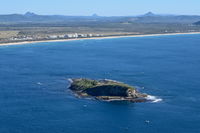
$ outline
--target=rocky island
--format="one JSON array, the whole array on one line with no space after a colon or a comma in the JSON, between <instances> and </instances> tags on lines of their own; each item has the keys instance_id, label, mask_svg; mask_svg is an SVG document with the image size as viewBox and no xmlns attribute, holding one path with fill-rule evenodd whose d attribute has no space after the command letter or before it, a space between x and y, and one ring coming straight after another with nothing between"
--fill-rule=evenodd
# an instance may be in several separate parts
<instances>
[{"instance_id":1,"label":"rocky island","mask_svg":"<svg viewBox=\"0 0 200 133\"><path fill-rule=\"evenodd\" d=\"M108 101L121 101L140 102L144 102L148 101L148 95L146 94L140 93L133 87L123 83L115 81L109 80L100 80L82 79L71 79L71 86L68 88L71 90L78 96L81 97L91 97L99 100Z\"/></svg>"}]
</instances>

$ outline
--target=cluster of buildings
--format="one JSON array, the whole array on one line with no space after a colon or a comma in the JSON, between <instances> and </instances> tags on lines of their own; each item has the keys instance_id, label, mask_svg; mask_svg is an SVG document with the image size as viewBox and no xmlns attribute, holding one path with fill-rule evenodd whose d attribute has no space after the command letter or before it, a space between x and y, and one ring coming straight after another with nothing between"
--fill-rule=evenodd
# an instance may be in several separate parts
<instances>
[{"instance_id":1,"label":"cluster of buildings","mask_svg":"<svg viewBox=\"0 0 200 133\"><path fill-rule=\"evenodd\" d=\"M71 34L57 35L51 35L47 36L47 39L69 39L80 38L84 38L97 37L101 37L104 35L100 34L83 34L73 33L75 34Z\"/></svg>"},{"instance_id":2,"label":"cluster of buildings","mask_svg":"<svg viewBox=\"0 0 200 133\"><path fill-rule=\"evenodd\" d=\"M98 37L102 37L104 35L100 34L84 34L72 33L74 34L70 34L54 35L47 35L43 36L41 35L32 35L34 36L28 35L30 36L26 35L21 35L16 37L12 37L8 40L13 41L18 41L33 40L41 40L45 39L49 40L54 39L69 39L84 38Z\"/></svg>"},{"instance_id":3,"label":"cluster of buildings","mask_svg":"<svg viewBox=\"0 0 200 133\"><path fill-rule=\"evenodd\" d=\"M12 37L8 40L14 41L18 41L29 40L33 40L35 38L28 36L18 36L20 37L16 36L18 37Z\"/></svg>"}]
</instances>

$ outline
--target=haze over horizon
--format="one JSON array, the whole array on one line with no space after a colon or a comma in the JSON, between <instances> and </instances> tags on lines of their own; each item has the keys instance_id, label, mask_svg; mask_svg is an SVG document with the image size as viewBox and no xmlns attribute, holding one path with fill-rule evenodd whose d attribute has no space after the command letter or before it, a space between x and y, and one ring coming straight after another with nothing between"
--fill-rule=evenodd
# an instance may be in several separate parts
<instances>
[{"instance_id":1,"label":"haze over horizon","mask_svg":"<svg viewBox=\"0 0 200 133\"><path fill-rule=\"evenodd\" d=\"M150 1L142 0L138 1L134 0L125 0L121 1L109 0L110 1L103 0L99 1L89 0L84 0L84 2L80 0L71 1L67 0L60 0L54 1L42 0L44 1L36 0L32 1L22 0L14 1L9 0L5 1L1 2L0 14L11 14L15 13L19 14L23 14L28 11L43 15L60 15L83 16L90 16L95 13L101 16L128 16L141 15L146 13L150 11L156 14L162 14L185 15L200 15L199 4L200 6L200 1L194 0L170 0L166 1L154 0Z\"/></svg>"}]
</instances>

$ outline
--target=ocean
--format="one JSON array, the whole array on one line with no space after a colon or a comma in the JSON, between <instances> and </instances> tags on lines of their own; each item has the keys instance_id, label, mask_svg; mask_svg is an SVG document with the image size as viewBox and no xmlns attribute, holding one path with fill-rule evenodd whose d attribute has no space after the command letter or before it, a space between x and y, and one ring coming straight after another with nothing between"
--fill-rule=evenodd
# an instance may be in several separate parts
<instances>
[{"instance_id":1,"label":"ocean","mask_svg":"<svg viewBox=\"0 0 200 133\"><path fill-rule=\"evenodd\" d=\"M152 36L146 37L132 37L109 39L82 40L63 42L48 42L22 45L0 46L0 133L98 133L200 133L200 35L195 35ZM119 102L105 102L88 99L82 99L76 98L68 88L69 84L68 78L113 79L134 86L140 91L152 95L155 100L154 102L139 103Z\"/></svg>"}]
</instances>

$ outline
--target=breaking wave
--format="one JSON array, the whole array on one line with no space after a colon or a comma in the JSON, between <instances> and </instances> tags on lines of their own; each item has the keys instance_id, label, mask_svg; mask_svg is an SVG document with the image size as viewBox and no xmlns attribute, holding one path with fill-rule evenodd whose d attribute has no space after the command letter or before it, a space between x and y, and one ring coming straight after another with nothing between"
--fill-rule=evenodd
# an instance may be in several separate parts
<instances>
[{"instance_id":1,"label":"breaking wave","mask_svg":"<svg viewBox=\"0 0 200 133\"><path fill-rule=\"evenodd\" d=\"M69 79L66 79L71 83L73 83L73 81L70 77Z\"/></svg>"},{"instance_id":2,"label":"breaking wave","mask_svg":"<svg viewBox=\"0 0 200 133\"><path fill-rule=\"evenodd\" d=\"M149 95L145 98L148 100L152 102L153 103L161 102L162 100L162 99L155 96Z\"/></svg>"}]
</instances>

